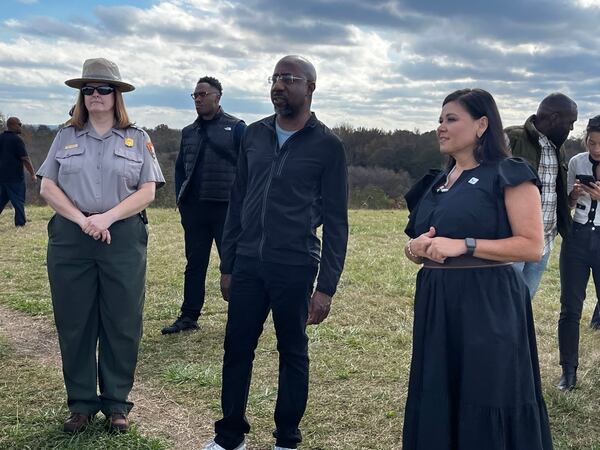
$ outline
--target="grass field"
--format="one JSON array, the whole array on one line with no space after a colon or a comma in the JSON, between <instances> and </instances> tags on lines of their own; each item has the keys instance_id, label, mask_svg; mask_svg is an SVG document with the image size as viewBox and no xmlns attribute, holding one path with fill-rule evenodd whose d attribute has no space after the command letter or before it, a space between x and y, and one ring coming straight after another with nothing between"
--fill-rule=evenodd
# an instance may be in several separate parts
<instances>
[{"instance_id":1,"label":"grass field","mask_svg":"<svg viewBox=\"0 0 600 450\"><path fill-rule=\"evenodd\" d=\"M304 434L303 450L378 450L399 449L411 349L412 303L416 267L403 257L405 211L351 211L351 234L346 265L330 317L320 326L310 327L311 379L309 405L301 426ZM184 263L182 230L176 210L153 209L149 211L150 222L149 260L144 331L136 380L165 393L193 415L207 418L211 422L219 417L219 402L222 340L226 316L226 304L220 299L216 258L212 260L207 283L207 298L200 331L165 337L160 334L160 328L176 318L182 295L182 276ZM67 415L61 370L39 364L19 351L6 336L6 330L0 330L0 448L165 449L175 447L165 436L143 434L135 427L127 435L111 435L104 432L100 423L72 439L61 432L62 421ZM554 388L560 373L556 340L556 324L559 308L558 253L556 249L534 304L543 385L557 449L600 449L600 333L587 329L593 301L586 302L582 324L579 377L579 389L565 396ZM0 214L0 303L12 309L53 320L45 264L46 242L46 224L52 213L49 208L28 208L29 223L23 230L12 227L12 209ZM272 325L268 323L258 348L247 414L253 428L248 440L249 450L268 450L272 444L272 416L276 391L277 355ZM594 299L594 291L590 287L589 298ZM14 322L14 328L26 325Z\"/></svg>"}]
</instances>

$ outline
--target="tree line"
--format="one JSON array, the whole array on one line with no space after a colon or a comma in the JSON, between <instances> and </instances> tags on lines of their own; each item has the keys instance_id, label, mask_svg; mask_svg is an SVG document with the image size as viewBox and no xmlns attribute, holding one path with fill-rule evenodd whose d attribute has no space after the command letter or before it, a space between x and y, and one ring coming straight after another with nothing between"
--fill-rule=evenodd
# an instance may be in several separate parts
<instances>
[{"instance_id":1,"label":"tree line","mask_svg":"<svg viewBox=\"0 0 600 450\"><path fill-rule=\"evenodd\" d=\"M435 131L424 132L400 130L386 131L374 128L355 127L344 125L332 129L344 142L348 166L350 191L350 207L357 208L381 209L404 207L403 196L413 183L431 168L439 168L445 166L445 158L440 154ZM172 129L163 124L146 130L151 138L167 184L157 192L154 206L175 207L174 184L174 171L182 130ZM23 138L35 168L39 167L45 158L58 129L43 125L37 126L24 125ZM27 192L27 203L32 204L45 204L39 195L39 188L29 184ZM569 157L582 151L580 139L569 139L564 146Z\"/></svg>"}]
</instances>

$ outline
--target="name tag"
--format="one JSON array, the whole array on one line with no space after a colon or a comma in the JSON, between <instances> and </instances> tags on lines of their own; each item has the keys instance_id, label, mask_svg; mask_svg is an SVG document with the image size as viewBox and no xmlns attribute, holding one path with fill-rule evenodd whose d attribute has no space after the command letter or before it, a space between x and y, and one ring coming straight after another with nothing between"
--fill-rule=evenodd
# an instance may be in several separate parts
<instances>
[{"instance_id":1,"label":"name tag","mask_svg":"<svg viewBox=\"0 0 600 450\"><path fill-rule=\"evenodd\" d=\"M473 185L477 183L479 180L478 178L474 177L472 177L472 178L468 180L468 183Z\"/></svg>"},{"instance_id":2,"label":"name tag","mask_svg":"<svg viewBox=\"0 0 600 450\"><path fill-rule=\"evenodd\" d=\"M65 150L74 149L72 148L77 148L78 146L78 144L76 143L74 144L69 144L64 147Z\"/></svg>"}]
</instances>

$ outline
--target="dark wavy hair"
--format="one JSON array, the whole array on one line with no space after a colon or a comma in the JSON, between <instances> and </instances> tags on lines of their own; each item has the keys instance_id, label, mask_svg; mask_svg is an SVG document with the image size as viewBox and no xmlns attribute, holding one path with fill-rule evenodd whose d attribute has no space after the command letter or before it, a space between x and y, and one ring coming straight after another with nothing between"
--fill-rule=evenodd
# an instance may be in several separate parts
<instances>
[{"instance_id":1,"label":"dark wavy hair","mask_svg":"<svg viewBox=\"0 0 600 450\"><path fill-rule=\"evenodd\" d=\"M585 139L583 140L587 140L587 138L591 132L600 132L600 114L589 119L588 123L586 127L585 135Z\"/></svg>"},{"instance_id":2,"label":"dark wavy hair","mask_svg":"<svg viewBox=\"0 0 600 450\"><path fill-rule=\"evenodd\" d=\"M510 155L507 140L504 132L501 118L495 101L491 94L484 89L464 89L458 90L448 95L443 101L443 105L455 101L462 105L472 118L476 120L484 116L488 118L488 127L479 140L478 144L474 152L475 159L480 163L486 163L498 161L504 159ZM449 165L454 165L454 158L451 158Z\"/></svg>"}]
</instances>

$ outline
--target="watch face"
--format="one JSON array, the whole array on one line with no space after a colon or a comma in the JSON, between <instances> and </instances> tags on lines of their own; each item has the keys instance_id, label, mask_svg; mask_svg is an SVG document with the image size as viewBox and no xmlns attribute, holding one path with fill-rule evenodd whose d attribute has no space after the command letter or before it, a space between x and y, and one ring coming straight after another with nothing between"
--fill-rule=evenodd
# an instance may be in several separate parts
<instances>
[{"instance_id":1,"label":"watch face","mask_svg":"<svg viewBox=\"0 0 600 450\"><path fill-rule=\"evenodd\" d=\"M465 241L465 243L467 247L467 253L472 255L476 247L476 240L473 238L466 238Z\"/></svg>"}]
</instances>

